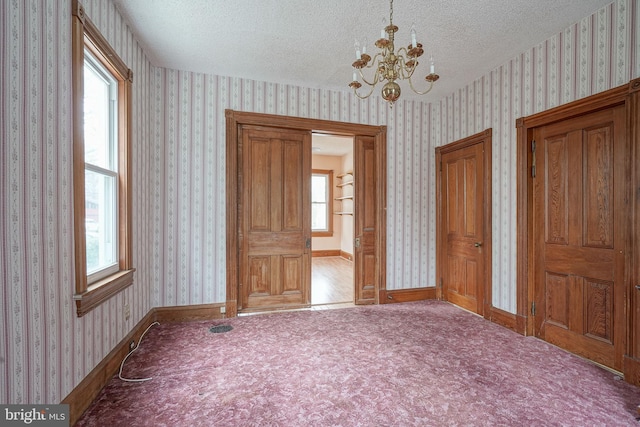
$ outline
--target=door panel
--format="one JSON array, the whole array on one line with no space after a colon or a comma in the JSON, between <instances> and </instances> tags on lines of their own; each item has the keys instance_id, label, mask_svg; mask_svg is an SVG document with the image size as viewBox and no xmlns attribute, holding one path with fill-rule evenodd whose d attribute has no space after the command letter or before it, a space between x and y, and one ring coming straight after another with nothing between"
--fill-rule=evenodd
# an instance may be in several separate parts
<instances>
[{"instance_id":1,"label":"door panel","mask_svg":"<svg viewBox=\"0 0 640 427\"><path fill-rule=\"evenodd\" d=\"M535 129L534 135L539 153L534 189L534 228L543 232L538 234L536 248L536 301L541 310L536 314L534 325L536 335L552 343L614 369L621 370L625 341L624 304L624 260L626 221L624 196L628 180L625 174L626 143L624 133L624 107L618 107Z\"/></svg>"},{"instance_id":2,"label":"door panel","mask_svg":"<svg viewBox=\"0 0 640 427\"><path fill-rule=\"evenodd\" d=\"M354 245L354 270L355 304L376 304L376 279L379 273L376 269L376 237L377 231L376 198L377 174L375 168L375 144L374 137L364 136L357 136L354 142L354 232L356 241Z\"/></svg>"},{"instance_id":3,"label":"door panel","mask_svg":"<svg viewBox=\"0 0 640 427\"><path fill-rule=\"evenodd\" d=\"M446 253L446 264L443 270L443 298L464 308L479 314L483 314L484 300L484 284L485 270L483 249L484 237L484 172L483 143L476 143L464 148L442 154L441 194L442 200L442 217L444 221L444 249Z\"/></svg>"},{"instance_id":4,"label":"door panel","mask_svg":"<svg viewBox=\"0 0 640 427\"><path fill-rule=\"evenodd\" d=\"M310 237L310 187L311 175L310 152L310 134L305 132L268 129L244 125L242 129L242 147L243 176L241 180L240 233L240 306L243 310L278 308L309 305L310 292L310 270L311 252L306 240Z\"/></svg>"}]
</instances>

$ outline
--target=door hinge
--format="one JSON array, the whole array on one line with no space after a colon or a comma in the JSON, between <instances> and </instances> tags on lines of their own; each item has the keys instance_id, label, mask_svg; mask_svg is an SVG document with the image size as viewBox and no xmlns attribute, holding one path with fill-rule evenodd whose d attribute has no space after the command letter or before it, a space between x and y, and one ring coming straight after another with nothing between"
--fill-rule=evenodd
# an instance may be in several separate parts
<instances>
[{"instance_id":1,"label":"door hinge","mask_svg":"<svg viewBox=\"0 0 640 427\"><path fill-rule=\"evenodd\" d=\"M306 249L311 248L311 238L307 238L305 243Z\"/></svg>"},{"instance_id":2,"label":"door hinge","mask_svg":"<svg viewBox=\"0 0 640 427\"><path fill-rule=\"evenodd\" d=\"M443 286L443 279L441 276L439 285L442 290Z\"/></svg>"},{"instance_id":3,"label":"door hinge","mask_svg":"<svg viewBox=\"0 0 640 427\"><path fill-rule=\"evenodd\" d=\"M532 158L532 162L531 173L533 178L537 177L536 176L536 141L532 139L531 144Z\"/></svg>"},{"instance_id":4,"label":"door hinge","mask_svg":"<svg viewBox=\"0 0 640 427\"><path fill-rule=\"evenodd\" d=\"M531 313L534 317L536 314L536 306L535 302L532 302L531 307Z\"/></svg>"}]
</instances>

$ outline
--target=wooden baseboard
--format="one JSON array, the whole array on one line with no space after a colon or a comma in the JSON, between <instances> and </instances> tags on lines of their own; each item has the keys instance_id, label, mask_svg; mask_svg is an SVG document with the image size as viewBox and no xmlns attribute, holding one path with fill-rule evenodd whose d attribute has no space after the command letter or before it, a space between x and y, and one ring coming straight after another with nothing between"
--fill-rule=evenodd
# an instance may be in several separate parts
<instances>
[{"instance_id":1,"label":"wooden baseboard","mask_svg":"<svg viewBox=\"0 0 640 427\"><path fill-rule=\"evenodd\" d=\"M206 304L189 306L163 307L151 309L138 323L94 369L60 402L69 405L70 411L70 425L73 426L80 418L84 412L96 398L100 392L118 371L123 360L129 352L129 343L133 340L136 344L144 332L153 322L157 321L161 323L225 318L225 314L221 313L221 307L225 307L225 304Z\"/></svg>"},{"instance_id":2,"label":"wooden baseboard","mask_svg":"<svg viewBox=\"0 0 640 427\"><path fill-rule=\"evenodd\" d=\"M325 257L340 256L341 251L337 249L333 250L316 250L312 251L312 257Z\"/></svg>"},{"instance_id":3,"label":"wooden baseboard","mask_svg":"<svg viewBox=\"0 0 640 427\"><path fill-rule=\"evenodd\" d=\"M379 296L379 304L397 303L426 300L436 299L436 287L430 288L425 287L423 288L419 288L395 290L381 290Z\"/></svg>"},{"instance_id":4,"label":"wooden baseboard","mask_svg":"<svg viewBox=\"0 0 640 427\"><path fill-rule=\"evenodd\" d=\"M155 320L161 323L178 322L201 320L218 319L226 317L226 311L221 308L226 306L223 302L216 304L208 304L181 306L157 307L154 309L155 315Z\"/></svg>"},{"instance_id":5,"label":"wooden baseboard","mask_svg":"<svg viewBox=\"0 0 640 427\"><path fill-rule=\"evenodd\" d=\"M637 386L640 386L640 359L633 358L625 355L624 357L623 372L625 381Z\"/></svg>"},{"instance_id":6,"label":"wooden baseboard","mask_svg":"<svg viewBox=\"0 0 640 427\"><path fill-rule=\"evenodd\" d=\"M61 403L65 404L69 404L70 412L70 425L73 426L79 419L84 412L98 395L102 389L119 369L121 362L129 352L129 342L134 341L137 343L146 328L154 322L154 313L152 309L133 329L71 392Z\"/></svg>"},{"instance_id":7,"label":"wooden baseboard","mask_svg":"<svg viewBox=\"0 0 640 427\"><path fill-rule=\"evenodd\" d=\"M341 250L339 256L346 259L350 261L353 261L353 255L344 251Z\"/></svg>"},{"instance_id":8,"label":"wooden baseboard","mask_svg":"<svg viewBox=\"0 0 640 427\"><path fill-rule=\"evenodd\" d=\"M320 250L312 251L312 257L333 257L337 256L341 257L350 261L353 261L353 255L351 254L341 250L336 249L334 250Z\"/></svg>"},{"instance_id":9,"label":"wooden baseboard","mask_svg":"<svg viewBox=\"0 0 640 427\"><path fill-rule=\"evenodd\" d=\"M505 311L495 307L490 307L489 319L490 321L517 332L517 326L516 315Z\"/></svg>"}]
</instances>

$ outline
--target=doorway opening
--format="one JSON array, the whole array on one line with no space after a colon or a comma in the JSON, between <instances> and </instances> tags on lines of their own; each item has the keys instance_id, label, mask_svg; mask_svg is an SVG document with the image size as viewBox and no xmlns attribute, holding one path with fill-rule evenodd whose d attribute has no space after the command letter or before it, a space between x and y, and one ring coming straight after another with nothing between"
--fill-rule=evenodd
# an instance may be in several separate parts
<instances>
[{"instance_id":1,"label":"doorway opening","mask_svg":"<svg viewBox=\"0 0 640 427\"><path fill-rule=\"evenodd\" d=\"M353 304L379 304L379 295L386 290L386 127L324 120L225 110L226 122L226 198L227 202L226 227L226 263L227 277L225 310L227 317L234 317L241 313L258 312L311 307L311 207L310 186L306 184L311 181L311 135L316 132L352 138L353 162L353 204L359 208L353 212Z\"/></svg>"},{"instance_id":2,"label":"doorway opening","mask_svg":"<svg viewBox=\"0 0 640 427\"><path fill-rule=\"evenodd\" d=\"M311 199L312 203L311 214L312 233L311 292L311 305L315 308L324 308L353 305L355 300L353 267L354 219L355 205L354 200L353 147L354 137L315 132L312 135L312 180Z\"/></svg>"}]
</instances>

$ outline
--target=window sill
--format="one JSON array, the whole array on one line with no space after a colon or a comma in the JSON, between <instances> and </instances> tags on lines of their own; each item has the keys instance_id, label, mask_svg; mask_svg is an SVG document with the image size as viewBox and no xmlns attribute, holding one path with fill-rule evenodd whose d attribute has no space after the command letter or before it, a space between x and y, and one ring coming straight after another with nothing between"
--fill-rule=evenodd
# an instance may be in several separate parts
<instances>
[{"instance_id":1,"label":"window sill","mask_svg":"<svg viewBox=\"0 0 640 427\"><path fill-rule=\"evenodd\" d=\"M88 286L87 290L81 294L75 294L74 299L76 302L77 312L77 316L81 317L133 283L133 274L136 270L134 269L120 271L108 277Z\"/></svg>"}]
</instances>

